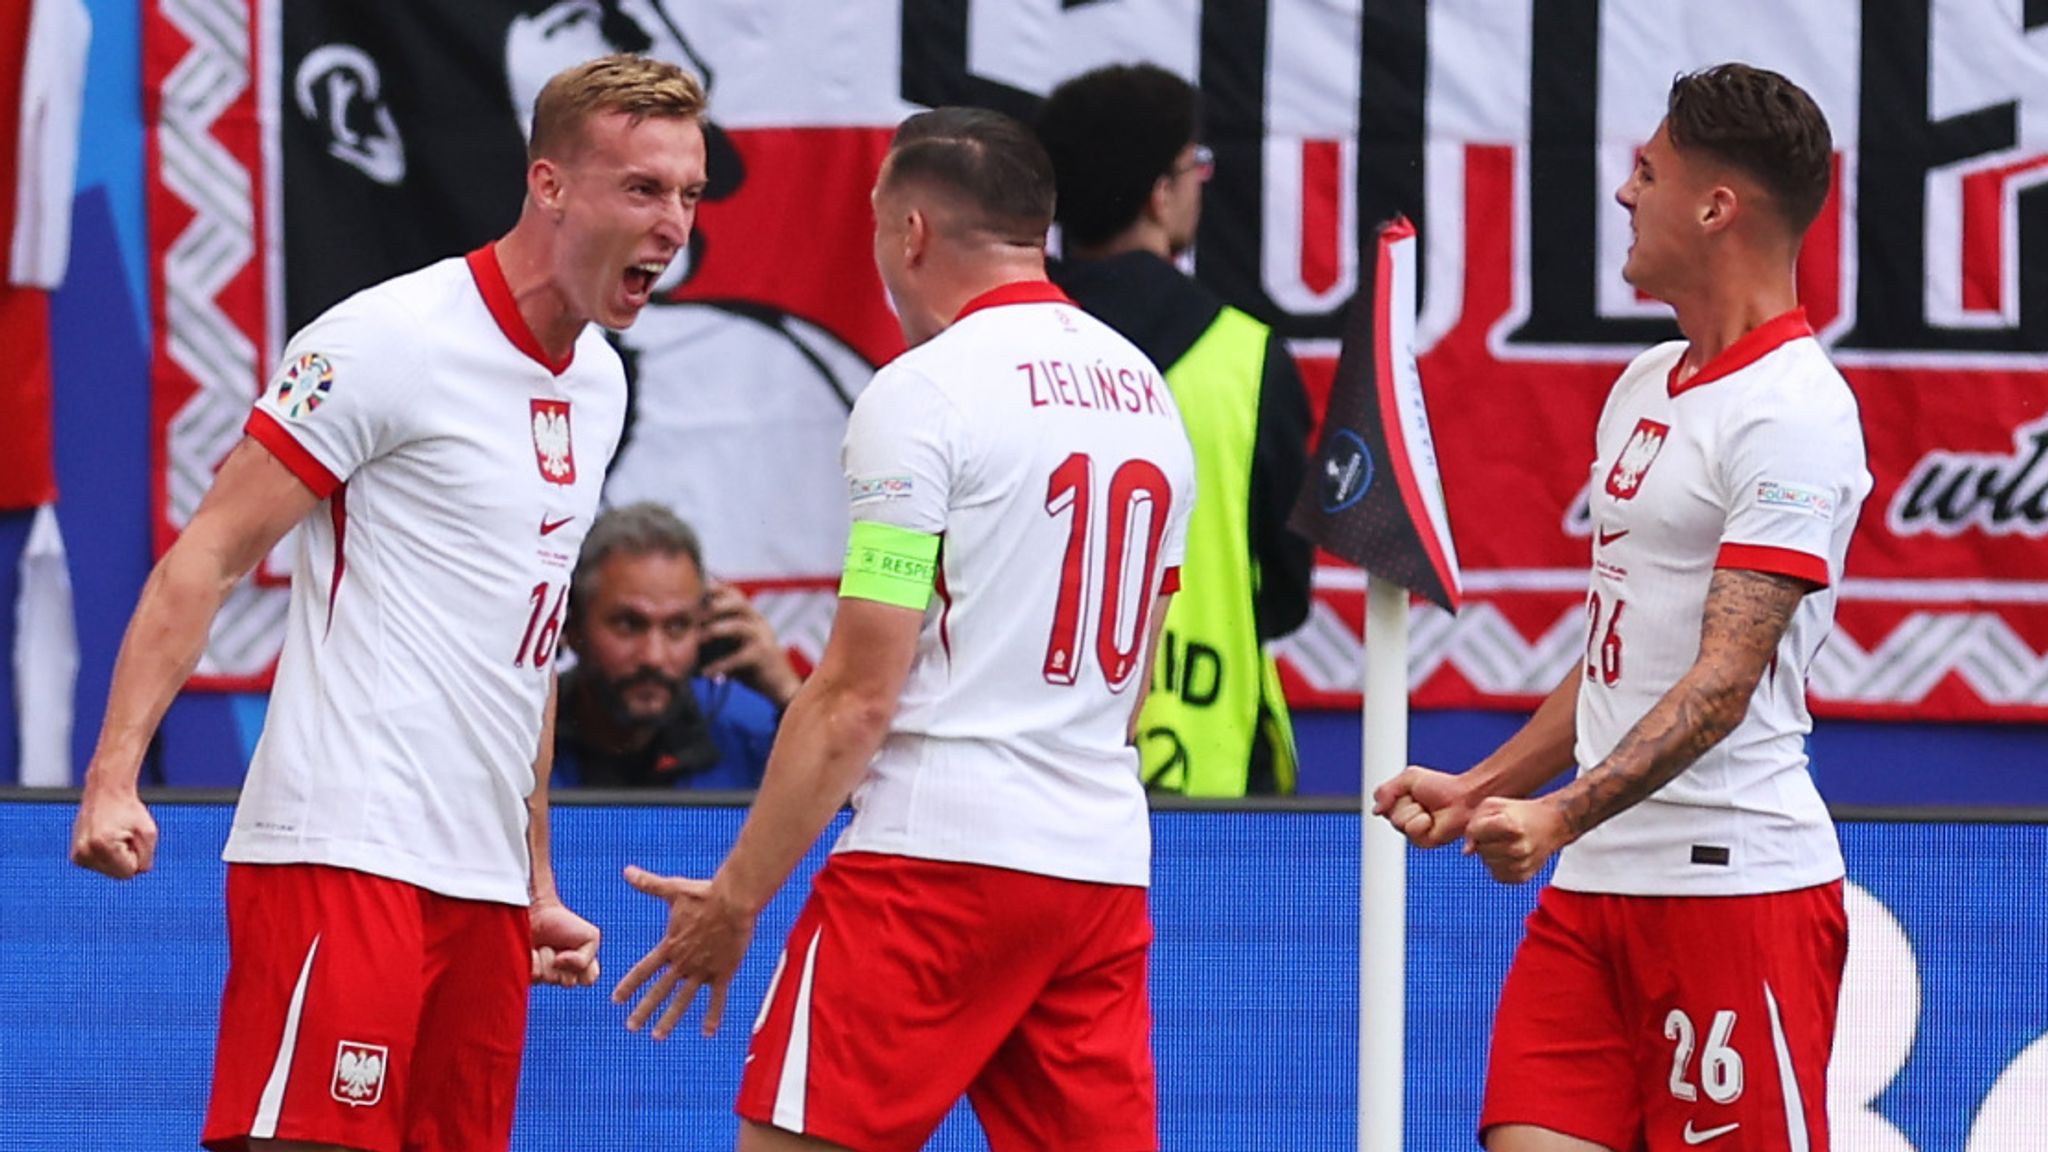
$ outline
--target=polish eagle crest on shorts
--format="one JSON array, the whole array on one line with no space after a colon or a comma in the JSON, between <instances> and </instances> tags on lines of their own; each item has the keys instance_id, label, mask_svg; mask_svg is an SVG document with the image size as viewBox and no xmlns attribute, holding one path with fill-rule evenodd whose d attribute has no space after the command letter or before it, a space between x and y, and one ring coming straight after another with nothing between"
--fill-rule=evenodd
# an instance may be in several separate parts
<instances>
[{"instance_id":1,"label":"polish eagle crest on shorts","mask_svg":"<svg viewBox=\"0 0 2048 1152\"><path fill-rule=\"evenodd\" d=\"M1638 423L1611 469L1605 484L1606 492L1618 500L1629 500L1639 491L1644 477L1660 451L1669 433L1669 425L1643 418Z\"/></svg>"},{"instance_id":2,"label":"polish eagle crest on shorts","mask_svg":"<svg viewBox=\"0 0 2048 1152\"><path fill-rule=\"evenodd\" d=\"M381 1101L388 1061L388 1047L341 1040L338 1046L335 1069L330 1091L335 1100L354 1107L372 1106Z\"/></svg>"},{"instance_id":3,"label":"polish eagle crest on shorts","mask_svg":"<svg viewBox=\"0 0 2048 1152\"><path fill-rule=\"evenodd\" d=\"M537 464L543 479L558 485L569 485L575 483L576 473L571 434L570 404L567 400L535 399L531 401L531 429Z\"/></svg>"}]
</instances>

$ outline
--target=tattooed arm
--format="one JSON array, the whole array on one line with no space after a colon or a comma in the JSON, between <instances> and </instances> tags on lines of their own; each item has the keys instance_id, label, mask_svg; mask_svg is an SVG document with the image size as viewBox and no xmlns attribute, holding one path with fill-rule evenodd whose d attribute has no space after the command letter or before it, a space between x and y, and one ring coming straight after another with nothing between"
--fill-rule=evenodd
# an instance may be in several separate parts
<instances>
[{"instance_id":1,"label":"tattooed arm","mask_svg":"<svg viewBox=\"0 0 2048 1152\"><path fill-rule=\"evenodd\" d=\"M1693 665L1600 762L1569 785L1536 801L1487 800L1476 809L1467 827L1466 852L1479 854L1497 880L1518 884L1532 878L1552 854L1606 820L1644 800L1680 774L1742 722L1754 692L1801 601L1815 586L1796 578L1742 569L1723 569L1713 574L1704 608L1699 653Z\"/></svg>"}]
</instances>

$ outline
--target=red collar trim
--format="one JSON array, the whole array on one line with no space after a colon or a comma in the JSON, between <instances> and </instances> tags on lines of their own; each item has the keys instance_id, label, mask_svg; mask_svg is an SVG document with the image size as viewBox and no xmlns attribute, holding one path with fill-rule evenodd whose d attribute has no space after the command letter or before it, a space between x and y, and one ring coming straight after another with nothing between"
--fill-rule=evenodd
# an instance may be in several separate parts
<instances>
[{"instance_id":1,"label":"red collar trim","mask_svg":"<svg viewBox=\"0 0 2048 1152\"><path fill-rule=\"evenodd\" d=\"M955 323L973 313L990 308L1018 304L1041 303L1057 303L1072 304L1071 299L1059 287L1047 280L1009 282L976 296L967 303L954 318Z\"/></svg>"},{"instance_id":2,"label":"red collar trim","mask_svg":"<svg viewBox=\"0 0 2048 1152\"><path fill-rule=\"evenodd\" d=\"M1769 320L1748 332L1716 356L1693 376L1681 382L1678 375L1685 362L1683 354L1670 371L1667 381L1668 395L1674 398L1686 391L1711 383L1749 366L1783 345L1797 339L1813 337L1813 333L1803 307L1796 307Z\"/></svg>"},{"instance_id":3,"label":"red collar trim","mask_svg":"<svg viewBox=\"0 0 2048 1152\"><path fill-rule=\"evenodd\" d=\"M493 244L487 244L467 254L465 259L488 310L502 332L517 349L556 376L560 376L573 363L574 347L558 362L549 357L519 311Z\"/></svg>"}]
</instances>

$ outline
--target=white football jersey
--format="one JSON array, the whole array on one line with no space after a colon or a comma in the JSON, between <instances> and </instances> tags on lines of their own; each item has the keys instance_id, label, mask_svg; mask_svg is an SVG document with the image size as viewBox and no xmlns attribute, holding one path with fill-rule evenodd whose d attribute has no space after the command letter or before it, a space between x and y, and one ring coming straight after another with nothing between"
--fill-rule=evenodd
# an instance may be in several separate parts
<instances>
[{"instance_id":1,"label":"white football jersey","mask_svg":"<svg viewBox=\"0 0 2048 1152\"><path fill-rule=\"evenodd\" d=\"M270 704L223 857L233 862L329 864L398 879L449 896L517 904L528 902L527 798L573 564L597 507L603 476L621 436L626 391L621 361L594 327L584 330L566 363L551 366L518 312L491 248L365 289L298 332L249 420L248 431L327 501L297 529L287 630Z\"/></svg>"},{"instance_id":2,"label":"white football jersey","mask_svg":"<svg viewBox=\"0 0 2048 1152\"><path fill-rule=\"evenodd\" d=\"M1587 642L1577 712L1577 756L1581 772L1598 763L1696 661L1708 586L1717 567L1792 575L1821 586L1802 600L1738 727L1655 794L1597 827L1562 853L1553 883L1575 891L1656 895L1730 895L1787 891L1837 879L1845 873L1836 834L1806 766L1805 739L1812 728L1804 694L1809 665L1832 625L1836 590L1862 501L1871 489L1856 399L1814 338L1800 310L1757 327L1682 384L1674 379L1688 345L1665 343L1637 357L1614 386L1599 422L1590 503L1594 532Z\"/></svg>"},{"instance_id":3,"label":"white football jersey","mask_svg":"<svg viewBox=\"0 0 2048 1152\"><path fill-rule=\"evenodd\" d=\"M1170 391L1157 368L1135 347L1043 282L1010 284L973 301L947 331L884 367L855 404L843 454L853 518L941 536L937 588L891 733L853 797L855 815L835 848L983 864L1084 881L1145 886L1150 872L1149 814L1136 753L1126 742L1127 723L1147 679L1145 647L1158 593L1176 588L1195 485L1192 453Z\"/></svg>"}]
</instances>

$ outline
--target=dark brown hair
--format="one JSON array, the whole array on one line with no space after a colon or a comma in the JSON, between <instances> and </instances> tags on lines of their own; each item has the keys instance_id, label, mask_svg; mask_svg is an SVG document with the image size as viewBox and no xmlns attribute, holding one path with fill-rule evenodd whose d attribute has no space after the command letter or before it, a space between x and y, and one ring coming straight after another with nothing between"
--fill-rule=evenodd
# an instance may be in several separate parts
<instances>
[{"instance_id":1,"label":"dark brown hair","mask_svg":"<svg viewBox=\"0 0 2048 1152\"><path fill-rule=\"evenodd\" d=\"M1198 140L1200 131L1199 93L1182 78L1153 64L1101 67L1063 82L1050 94L1037 115L1036 130L1052 159L1058 186L1058 217L1068 242L1092 246L1109 240L1138 220L1158 180L1168 175L1183 150Z\"/></svg>"},{"instance_id":2,"label":"dark brown hair","mask_svg":"<svg viewBox=\"0 0 2048 1152\"><path fill-rule=\"evenodd\" d=\"M578 64L552 77L536 97L528 150L529 161L545 156L562 159L581 147L585 125L593 116L623 111L636 122L649 117L690 119L702 116L706 102L705 90L697 77L677 65L633 54L614 54Z\"/></svg>"},{"instance_id":3,"label":"dark brown hair","mask_svg":"<svg viewBox=\"0 0 2048 1152\"><path fill-rule=\"evenodd\" d=\"M943 107L913 115L899 126L891 143L886 179L891 185L919 182L951 194L976 217L975 225L1013 244L1042 245L1053 216L1055 199L1052 166L1042 145L1024 124L1002 113L975 108Z\"/></svg>"},{"instance_id":4,"label":"dark brown hair","mask_svg":"<svg viewBox=\"0 0 2048 1152\"><path fill-rule=\"evenodd\" d=\"M1784 221L1802 235L1818 214L1830 189L1832 170L1832 136L1825 117L1807 92L1781 74L1741 63L1726 63L1676 77L1669 92L1666 122L1670 140L1681 152L1697 150L1739 169L1762 184Z\"/></svg>"}]
</instances>

